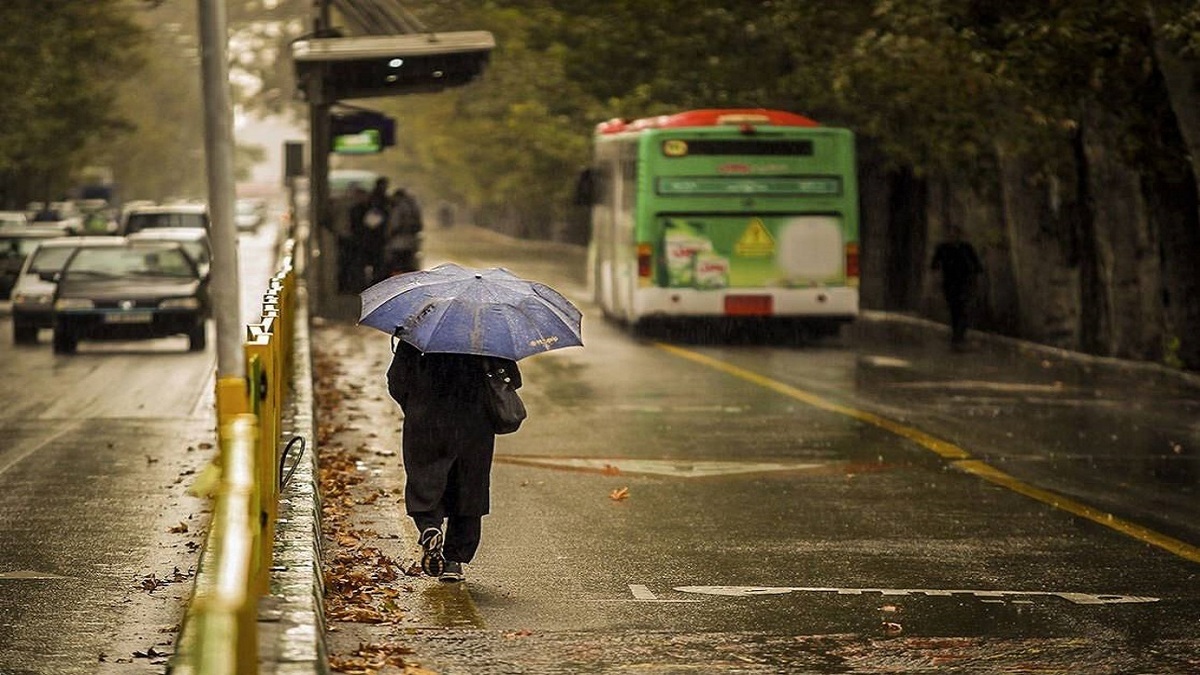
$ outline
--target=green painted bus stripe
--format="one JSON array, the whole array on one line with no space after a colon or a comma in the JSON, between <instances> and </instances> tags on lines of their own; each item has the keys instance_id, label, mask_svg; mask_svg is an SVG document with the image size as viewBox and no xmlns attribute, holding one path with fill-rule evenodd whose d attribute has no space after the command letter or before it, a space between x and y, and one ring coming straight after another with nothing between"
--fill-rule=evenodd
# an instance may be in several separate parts
<instances>
[{"instance_id":1,"label":"green painted bus stripe","mask_svg":"<svg viewBox=\"0 0 1200 675\"><path fill-rule=\"evenodd\" d=\"M1200 563L1200 548L1050 491L1030 485L979 460L972 459L967 451L956 445L936 438L924 432L871 413L829 401L821 397L726 362L675 346L662 343L653 343L657 348L680 357L755 384L816 408L850 417L885 430L911 441L952 462L951 466L982 479L1055 508L1088 520L1192 562Z\"/></svg>"}]
</instances>

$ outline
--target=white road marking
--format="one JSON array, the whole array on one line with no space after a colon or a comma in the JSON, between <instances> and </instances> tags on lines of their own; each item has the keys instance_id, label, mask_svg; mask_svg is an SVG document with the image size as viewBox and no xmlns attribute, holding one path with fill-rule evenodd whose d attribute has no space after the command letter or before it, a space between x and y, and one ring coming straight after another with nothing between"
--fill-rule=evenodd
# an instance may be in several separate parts
<instances>
[{"instance_id":1,"label":"white road marking","mask_svg":"<svg viewBox=\"0 0 1200 675\"><path fill-rule=\"evenodd\" d=\"M965 380L952 380L950 381L929 381L893 383L884 385L891 388L909 389L960 390L981 390L1020 393L1045 393L1066 392L1066 387L1061 384L1052 384L1048 385L1021 383Z\"/></svg>"},{"instance_id":2,"label":"white road marking","mask_svg":"<svg viewBox=\"0 0 1200 675\"><path fill-rule=\"evenodd\" d=\"M830 463L770 462L734 462L712 461L581 458L528 457L507 455L494 458L499 462L531 465L618 474L645 474L689 478L752 473L822 469Z\"/></svg>"},{"instance_id":3,"label":"white road marking","mask_svg":"<svg viewBox=\"0 0 1200 675\"><path fill-rule=\"evenodd\" d=\"M613 599L603 599L591 600L588 602L607 603L644 602L676 604L703 602L703 600L695 599L659 599L647 586L638 584L629 584L629 588L633 596L632 599L623 598Z\"/></svg>"},{"instance_id":4,"label":"white road marking","mask_svg":"<svg viewBox=\"0 0 1200 675\"><path fill-rule=\"evenodd\" d=\"M912 365L910 361L898 358L885 356L873 355L868 355L859 359L866 364L878 367L908 368Z\"/></svg>"},{"instance_id":5,"label":"white road marking","mask_svg":"<svg viewBox=\"0 0 1200 675\"><path fill-rule=\"evenodd\" d=\"M992 602L1017 601L1032 597L1056 597L1080 605L1132 604L1158 602L1161 598L1144 596L1066 592L980 590L976 589L904 589L868 588L799 587L721 586L683 586L672 589L679 592L709 595L740 597L763 595L780 595L794 592L807 593L830 593L845 595L879 594L885 596L904 596L921 595L933 597L945 597L969 595Z\"/></svg>"},{"instance_id":6,"label":"white road marking","mask_svg":"<svg viewBox=\"0 0 1200 675\"><path fill-rule=\"evenodd\" d=\"M646 600L653 601L658 599L645 585L638 585L630 584L629 588L635 599L640 600Z\"/></svg>"},{"instance_id":7,"label":"white road marking","mask_svg":"<svg viewBox=\"0 0 1200 675\"><path fill-rule=\"evenodd\" d=\"M745 412L749 407L745 406L709 405L670 406L618 404L607 408L621 412L660 413L727 413L732 414ZM604 407L596 407L592 409L601 409Z\"/></svg>"}]
</instances>

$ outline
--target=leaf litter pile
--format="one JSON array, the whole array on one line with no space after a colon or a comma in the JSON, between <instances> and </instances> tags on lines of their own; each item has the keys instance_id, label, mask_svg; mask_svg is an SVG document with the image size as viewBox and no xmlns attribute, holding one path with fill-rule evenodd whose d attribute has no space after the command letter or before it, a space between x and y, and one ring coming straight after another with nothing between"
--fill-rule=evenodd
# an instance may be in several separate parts
<instances>
[{"instance_id":1,"label":"leaf litter pile","mask_svg":"<svg viewBox=\"0 0 1200 675\"><path fill-rule=\"evenodd\" d=\"M414 591L412 586L404 583L405 566L371 543L381 538L375 531L355 522L355 510L388 496L388 492L372 484L372 474L363 468L373 451L365 442L355 443L355 437L364 435L354 422L367 416L355 412L354 397L362 393L363 384L351 380L343 366L340 356L316 347L314 351L314 392L318 413L319 483L325 551L322 562L325 585L325 621L334 631L338 622L396 626L405 620L401 597ZM405 659L413 650L394 641L362 642L347 654L330 654L329 663L333 671L355 675L373 675L377 673L402 673L416 675L433 672ZM395 453L373 452L378 456Z\"/></svg>"}]
</instances>

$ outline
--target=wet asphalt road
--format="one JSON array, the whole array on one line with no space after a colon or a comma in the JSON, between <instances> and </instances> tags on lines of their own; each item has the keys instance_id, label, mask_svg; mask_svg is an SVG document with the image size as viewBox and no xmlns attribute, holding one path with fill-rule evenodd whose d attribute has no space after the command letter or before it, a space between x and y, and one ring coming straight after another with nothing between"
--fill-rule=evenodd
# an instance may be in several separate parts
<instances>
[{"instance_id":1,"label":"wet asphalt road","mask_svg":"<svg viewBox=\"0 0 1200 675\"><path fill-rule=\"evenodd\" d=\"M205 352L188 353L186 337L130 342L81 343L78 354L66 356L52 354L49 330L42 331L38 346L14 345L7 309L0 313L0 505L0 673L161 673L166 660L157 654L170 653L188 596L206 518L206 502L184 493L196 473L214 456L214 326L210 323L210 346ZM243 293L244 314L257 307L274 264L274 226L240 238L243 288L257 288L258 297Z\"/></svg>"},{"instance_id":2,"label":"wet asphalt road","mask_svg":"<svg viewBox=\"0 0 1200 675\"><path fill-rule=\"evenodd\" d=\"M448 673L695 672L784 673L882 673L907 672L1200 673L1200 502L1196 499L1198 390L1147 376L1038 356L1013 356L980 344L967 354L952 354L941 344L879 342L860 330L819 344L744 333L733 340L685 331L665 339L637 339L602 319L585 299L581 252L553 245L515 244L485 232L453 230L430 232L426 265L448 260L477 265L500 264L558 287L585 308L585 348L562 350L522 361L529 420L518 434L499 438L493 481L493 513L484 520L484 542L464 588L416 580L409 626L366 629L340 626L329 635L334 652L355 640L397 640L413 647L421 664ZM387 337L337 322L316 331L317 348L334 352L365 390L350 406L380 435L369 440L380 452L362 467L397 486L395 409L381 388ZM372 515L372 528L400 514Z\"/></svg>"}]
</instances>

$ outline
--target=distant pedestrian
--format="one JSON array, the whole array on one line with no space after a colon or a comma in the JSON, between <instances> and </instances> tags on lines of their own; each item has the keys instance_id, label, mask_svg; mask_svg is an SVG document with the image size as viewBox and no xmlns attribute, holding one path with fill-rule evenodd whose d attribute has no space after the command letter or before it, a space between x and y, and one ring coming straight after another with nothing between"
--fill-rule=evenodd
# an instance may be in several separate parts
<instances>
[{"instance_id":1,"label":"distant pedestrian","mask_svg":"<svg viewBox=\"0 0 1200 675\"><path fill-rule=\"evenodd\" d=\"M506 359L468 354L423 353L405 341L398 341L387 375L389 394L403 409L402 452L406 476L405 499L407 513L416 524L423 553L421 564L424 573L450 583L465 580L463 565L472 561L482 538L482 517L490 511L490 476L496 435L486 409L484 395L486 373L502 366L513 380L514 388L522 386L517 363Z\"/></svg>"},{"instance_id":2,"label":"distant pedestrian","mask_svg":"<svg viewBox=\"0 0 1200 675\"><path fill-rule=\"evenodd\" d=\"M338 235L338 290L342 293L356 293L361 291L364 287L362 246L359 239L365 227L363 220L366 215L369 193L359 185L355 185L350 188L351 203L347 217L347 223L343 229L339 228Z\"/></svg>"},{"instance_id":3,"label":"distant pedestrian","mask_svg":"<svg viewBox=\"0 0 1200 675\"><path fill-rule=\"evenodd\" d=\"M419 268L418 259L423 222L420 208L414 197L401 186L393 192L390 199L391 211L388 226L385 260L388 275L393 274L415 271Z\"/></svg>"},{"instance_id":4,"label":"distant pedestrian","mask_svg":"<svg viewBox=\"0 0 1200 675\"><path fill-rule=\"evenodd\" d=\"M950 314L951 330L951 345L957 349L964 345L968 326L967 307L974 293L978 275L982 272L982 266L974 247L964 239L962 228L952 225L948 230L946 240L938 244L935 250L931 266L934 271L940 272L943 294Z\"/></svg>"},{"instance_id":5,"label":"distant pedestrian","mask_svg":"<svg viewBox=\"0 0 1200 675\"><path fill-rule=\"evenodd\" d=\"M384 260L386 237L386 226L390 212L390 201L386 193L388 180L382 177L377 179L372 190L363 201L357 203L352 207L350 223L351 231L357 250L358 273L367 286L386 278Z\"/></svg>"},{"instance_id":6,"label":"distant pedestrian","mask_svg":"<svg viewBox=\"0 0 1200 675\"><path fill-rule=\"evenodd\" d=\"M455 220L454 207L449 202L443 201L438 206L437 213L439 226L443 228L448 228L452 226Z\"/></svg>"}]
</instances>

